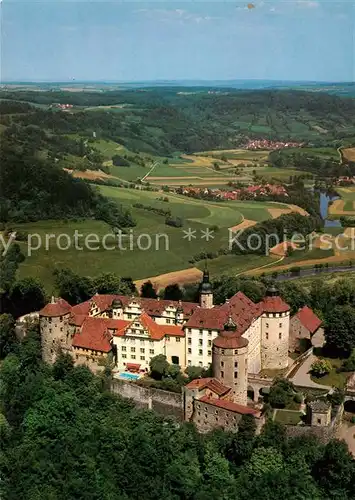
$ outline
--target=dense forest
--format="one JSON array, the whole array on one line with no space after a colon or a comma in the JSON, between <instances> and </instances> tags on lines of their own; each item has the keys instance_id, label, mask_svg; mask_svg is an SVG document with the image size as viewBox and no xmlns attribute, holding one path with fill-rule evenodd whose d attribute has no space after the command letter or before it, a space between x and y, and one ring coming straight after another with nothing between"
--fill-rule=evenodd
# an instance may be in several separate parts
<instances>
[{"instance_id":1,"label":"dense forest","mask_svg":"<svg viewBox=\"0 0 355 500\"><path fill-rule=\"evenodd\" d=\"M41 124L44 129L60 134L77 133L91 138L94 130L97 136L113 140L127 146L130 150L165 155L179 151L192 152L244 145L246 138L292 139L317 145L340 145L343 138L355 136L355 100L322 93L285 90L244 91L228 89L221 93L210 93L194 89L184 92L179 88L171 87L99 92L37 91L0 91L2 117L0 122L8 126L13 122L25 126ZM74 106L70 111L60 112L52 103L70 104ZM96 106L118 106L122 106L118 109L92 108Z\"/></svg>"},{"instance_id":2,"label":"dense forest","mask_svg":"<svg viewBox=\"0 0 355 500\"><path fill-rule=\"evenodd\" d=\"M124 227L133 226L134 222L129 212L113 202L105 198L87 183L73 177L58 166L49 158L41 158L36 147L31 139L32 135L24 135L12 133L4 136L1 141L0 156L1 167L0 172L0 219L1 223L34 221L44 219L95 218L106 222L114 227Z\"/></svg>"},{"instance_id":3,"label":"dense forest","mask_svg":"<svg viewBox=\"0 0 355 500\"><path fill-rule=\"evenodd\" d=\"M219 429L206 435L199 435L190 423L179 424L148 411L135 409L131 402L110 394L110 370L105 368L101 376L96 378L86 367L73 367L73 359L63 354L51 368L41 361L38 327L34 324L20 345L14 343L1 365L1 398L2 402L0 419L1 447L1 495L4 500L52 500L87 499L128 500L132 499L199 500L282 500L287 497L303 500L348 500L355 497L355 463L343 442L332 440L325 446L315 438L287 438L284 426L268 420L259 437L255 435L255 423L252 416L243 417L237 433L227 433ZM2 318L1 327L11 328L9 322Z\"/></svg>"}]
</instances>

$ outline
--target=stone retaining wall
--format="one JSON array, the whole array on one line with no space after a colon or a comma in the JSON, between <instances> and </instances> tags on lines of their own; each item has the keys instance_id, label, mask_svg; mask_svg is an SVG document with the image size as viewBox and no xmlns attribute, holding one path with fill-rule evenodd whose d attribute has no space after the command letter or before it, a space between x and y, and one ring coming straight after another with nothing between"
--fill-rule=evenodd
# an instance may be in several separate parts
<instances>
[{"instance_id":1,"label":"stone retaining wall","mask_svg":"<svg viewBox=\"0 0 355 500\"><path fill-rule=\"evenodd\" d=\"M113 379L111 383L111 392L118 394L123 397L133 400L136 405L140 408L151 409L164 416L169 416L181 421L183 420L183 398L182 394L170 392L153 388L148 388L139 386L132 382L118 379Z\"/></svg>"}]
</instances>

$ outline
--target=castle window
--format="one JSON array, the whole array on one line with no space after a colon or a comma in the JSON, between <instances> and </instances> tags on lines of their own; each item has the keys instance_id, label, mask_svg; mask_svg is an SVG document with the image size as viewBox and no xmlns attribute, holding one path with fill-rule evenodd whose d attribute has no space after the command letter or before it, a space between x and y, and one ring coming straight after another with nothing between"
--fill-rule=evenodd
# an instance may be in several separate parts
<instances>
[{"instance_id":1,"label":"castle window","mask_svg":"<svg viewBox=\"0 0 355 500\"><path fill-rule=\"evenodd\" d=\"M166 341L170 341L170 337L166 337Z\"/></svg>"},{"instance_id":2,"label":"castle window","mask_svg":"<svg viewBox=\"0 0 355 500\"><path fill-rule=\"evenodd\" d=\"M191 333L192 331L190 327L188 330L188 333Z\"/></svg>"},{"instance_id":3,"label":"castle window","mask_svg":"<svg viewBox=\"0 0 355 500\"><path fill-rule=\"evenodd\" d=\"M203 339L199 339L199 345L202 346L203 344Z\"/></svg>"},{"instance_id":4,"label":"castle window","mask_svg":"<svg viewBox=\"0 0 355 500\"><path fill-rule=\"evenodd\" d=\"M199 334L202 335L203 333L203 329L199 329Z\"/></svg>"},{"instance_id":5,"label":"castle window","mask_svg":"<svg viewBox=\"0 0 355 500\"><path fill-rule=\"evenodd\" d=\"M203 366L203 365L201 361L199 363L200 368L201 367Z\"/></svg>"},{"instance_id":6,"label":"castle window","mask_svg":"<svg viewBox=\"0 0 355 500\"><path fill-rule=\"evenodd\" d=\"M63 317L61 315L60 317L60 321L63 321Z\"/></svg>"},{"instance_id":7,"label":"castle window","mask_svg":"<svg viewBox=\"0 0 355 500\"><path fill-rule=\"evenodd\" d=\"M49 329L49 333L52 333L52 329L50 327Z\"/></svg>"},{"instance_id":8,"label":"castle window","mask_svg":"<svg viewBox=\"0 0 355 500\"><path fill-rule=\"evenodd\" d=\"M61 326L60 331L63 332L63 327L62 328Z\"/></svg>"},{"instance_id":9,"label":"castle window","mask_svg":"<svg viewBox=\"0 0 355 500\"><path fill-rule=\"evenodd\" d=\"M283 338L282 337L282 333L280 331L279 333L279 339Z\"/></svg>"},{"instance_id":10,"label":"castle window","mask_svg":"<svg viewBox=\"0 0 355 500\"><path fill-rule=\"evenodd\" d=\"M145 360L145 356L140 356L140 360L144 361Z\"/></svg>"},{"instance_id":11,"label":"castle window","mask_svg":"<svg viewBox=\"0 0 355 500\"><path fill-rule=\"evenodd\" d=\"M122 351L126 351L126 347L124 346L122 346Z\"/></svg>"},{"instance_id":12,"label":"castle window","mask_svg":"<svg viewBox=\"0 0 355 500\"><path fill-rule=\"evenodd\" d=\"M225 353L223 348L221 351L222 356L224 353Z\"/></svg>"},{"instance_id":13,"label":"castle window","mask_svg":"<svg viewBox=\"0 0 355 500\"><path fill-rule=\"evenodd\" d=\"M268 340L269 336L268 332L267 334L266 332L266 340Z\"/></svg>"},{"instance_id":14,"label":"castle window","mask_svg":"<svg viewBox=\"0 0 355 500\"><path fill-rule=\"evenodd\" d=\"M208 336L211 336L212 334L211 330L208 330Z\"/></svg>"},{"instance_id":15,"label":"castle window","mask_svg":"<svg viewBox=\"0 0 355 500\"><path fill-rule=\"evenodd\" d=\"M282 328L282 323L279 323L279 328Z\"/></svg>"},{"instance_id":16,"label":"castle window","mask_svg":"<svg viewBox=\"0 0 355 500\"><path fill-rule=\"evenodd\" d=\"M238 364L237 360L234 364L235 368L239 367L238 366Z\"/></svg>"},{"instance_id":17,"label":"castle window","mask_svg":"<svg viewBox=\"0 0 355 500\"><path fill-rule=\"evenodd\" d=\"M132 319L132 314L129 314L127 315L128 319Z\"/></svg>"},{"instance_id":18,"label":"castle window","mask_svg":"<svg viewBox=\"0 0 355 500\"><path fill-rule=\"evenodd\" d=\"M236 370L234 373L234 377L235 379L238 378L238 373Z\"/></svg>"},{"instance_id":19,"label":"castle window","mask_svg":"<svg viewBox=\"0 0 355 500\"><path fill-rule=\"evenodd\" d=\"M135 355L131 355L131 359L136 359L136 356Z\"/></svg>"},{"instance_id":20,"label":"castle window","mask_svg":"<svg viewBox=\"0 0 355 500\"><path fill-rule=\"evenodd\" d=\"M269 323L266 323L266 328L269 328Z\"/></svg>"},{"instance_id":21,"label":"castle window","mask_svg":"<svg viewBox=\"0 0 355 500\"><path fill-rule=\"evenodd\" d=\"M52 318L48 318L48 322L51 323L52 323Z\"/></svg>"},{"instance_id":22,"label":"castle window","mask_svg":"<svg viewBox=\"0 0 355 500\"><path fill-rule=\"evenodd\" d=\"M320 424L321 424L321 419L317 419L317 423Z\"/></svg>"},{"instance_id":23,"label":"castle window","mask_svg":"<svg viewBox=\"0 0 355 500\"><path fill-rule=\"evenodd\" d=\"M201 349L199 349L199 355L203 355L203 350Z\"/></svg>"},{"instance_id":24,"label":"castle window","mask_svg":"<svg viewBox=\"0 0 355 500\"><path fill-rule=\"evenodd\" d=\"M135 347L131 347L131 352L135 352Z\"/></svg>"},{"instance_id":25,"label":"castle window","mask_svg":"<svg viewBox=\"0 0 355 500\"><path fill-rule=\"evenodd\" d=\"M144 348L140 348L140 353L144 353L143 354L145 353L145 349Z\"/></svg>"},{"instance_id":26,"label":"castle window","mask_svg":"<svg viewBox=\"0 0 355 500\"><path fill-rule=\"evenodd\" d=\"M188 354L191 354L192 352L191 348L188 348Z\"/></svg>"},{"instance_id":27,"label":"castle window","mask_svg":"<svg viewBox=\"0 0 355 500\"><path fill-rule=\"evenodd\" d=\"M224 362L222 360L221 365L221 367L224 367Z\"/></svg>"},{"instance_id":28,"label":"castle window","mask_svg":"<svg viewBox=\"0 0 355 500\"><path fill-rule=\"evenodd\" d=\"M224 378L224 371L222 371L220 372L221 378Z\"/></svg>"},{"instance_id":29,"label":"castle window","mask_svg":"<svg viewBox=\"0 0 355 500\"><path fill-rule=\"evenodd\" d=\"M176 337L175 341L176 339L176 342L180 342L181 341L180 337Z\"/></svg>"},{"instance_id":30,"label":"castle window","mask_svg":"<svg viewBox=\"0 0 355 500\"><path fill-rule=\"evenodd\" d=\"M238 350L236 350L235 349L234 354L238 354Z\"/></svg>"},{"instance_id":31,"label":"castle window","mask_svg":"<svg viewBox=\"0 0 355 500\"><path fill-rule=\"evenodd\" d=\"M136 334L139 334L140 332L139 328L138 330L137 328L135 331Z\"/></svg>"},{"instance_id":32,"label":"castle window","mask_svg":"<svg viewBox=\"0 0 355 500\"><path fill-rule=\"evenodd\" d=\"M150 349L149 352L150 354L154 354L154 349Z\"/></svg>"},{"instance_id":33,"label":"castle window","mask_svg":"<svg viewBox=\"0 0 355 500\"><path fill-rule=\"evenodd\" d=\"M208 356L212 356L210 355L212 354L210 350L208 352Z\"/></svg>"},{"instance_id":34,"label":"castle window","mask_svg":"<svg viewBox=\"0 0 355 500\"><path fill-rule=\"evenodd\" d=\"M212 345L212 341L210 340L208 340L208 346L210 347Z\"/></svg>"},{"instance_id":35,"label":"castle window","mask_svg":"<svg viewBox=\"0 0 355 500\"><path fill-rule=\"evenodd\" d=\"M192 339L190 338L188 338L188 345L191 345L192 341Z\"/></svg>"},{"instance_id":36,"label":"castle window","mask_svg":"<svg viewBox=\"0 0 355 500\"><path fill-rule=\"evenodd\" d=\"M169 324L171 323L170 319L166 319L166 323Z\"/></svg>"}]
</instances>

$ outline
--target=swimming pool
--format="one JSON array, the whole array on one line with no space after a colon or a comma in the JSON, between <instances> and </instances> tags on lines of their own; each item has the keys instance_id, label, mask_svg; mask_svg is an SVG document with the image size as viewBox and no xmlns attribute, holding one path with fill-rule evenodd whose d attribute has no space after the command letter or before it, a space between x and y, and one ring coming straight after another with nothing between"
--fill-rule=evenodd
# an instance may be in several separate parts
<instances>
[{"instance_id":1,"label":"swimming pool","mask_svg":"<svg viewBox=\"0 0 355 500\"><path fill-rule=\"evenodd\" d=\"M139 374L135 374L127 372L123 372L118 375L118 378L129 380L136 380L141 377L140 376Z\"/></svg>"}]
</instances>

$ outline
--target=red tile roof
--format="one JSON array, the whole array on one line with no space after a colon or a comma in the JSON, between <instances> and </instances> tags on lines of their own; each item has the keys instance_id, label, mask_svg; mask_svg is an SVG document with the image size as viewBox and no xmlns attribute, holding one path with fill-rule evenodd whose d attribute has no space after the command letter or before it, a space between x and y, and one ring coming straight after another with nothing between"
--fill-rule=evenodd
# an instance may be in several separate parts
<instances>
[{"instance_id":1,"label":"red tile roof","mask_svg":"<svg viewBox=\"0 0 355 500\"><path fill-rule=\"evenodd\" d=\"M140 303L141 308L151 316L160 316L165 309L169 306L178 307L182 307L185 318L191 315L198 306L198 304L189 302L154 299L138 297L131 297L122 295L108 294L96 294L89 300L73 307L73 312L80 314L88 314L90 310L90 305L92 301L98 306L101 311L106 310L110 308L113 300L116 299L121 300L124 307L133 301Z\"/></svg>"},{"instance_id":2,"label":"red tile roof","mask_svg":"<svg viewBox=\"0 0 355 500\"><path fill-rule=\"evenodd\" d=\"M158 325L159 327L165 335L172 336L180 337L184 337L185 335L184 331L182 330L180 326L176 325Z\"/></svg>"},{"instance_id":3,"label":"red tile roof","mask_svg":"<svg viewBox=\"0 0 355 500\"><path fill-rule=\"evenodd\" d=\"M111 341L112 335L118 334L127 326L128 322L121 320L115 320L107 318L86 317L79 332L74 335L72 343L72 346L104 352L109 352L111 349ZM110 329L116 330L112 334L108 331Z\"/></svg>"},{"instance_id":4,"label":"red tile roof","mask_svg":"<svg viewBox=\"0 0 355 500\"><path fill-rule=\"evenodd\" d=\"M187 383L186 388L193 390L193 389L197 389L200 391L206 388L208 388L212 391L219 396L225 395L227 393L231 390L229 387L225 386L215 378L209 377L207 378L203 378L192 380L188 385Z\"/></svg>"},{"instance_id":5,"label":"red tile roof","mask_svg":"<svg viewBox=\"0 0 355 500\"><path fill-rule=\"evenodd\" d=\"M87 316L88 315L82 314L71 314L69 322L71 325L80 326L82 325L85 320Z\"/></svg>"},{"instance_id":6,"label":"red tile roof","mask_svg":"<svg viewBox=\"0 0 355 500\"><path fill-rule=\"evenodd\" d=\"M68 314L71 310L72 308L68 302L61 298L57 299L56 298L54 303L48 303L43 309L39 311L39 315L41 316L50 317L57 317L62 316Z\"/></svg>"},{"instance_id":7,"label":"red tile roof","mask_svg":"<svg viewBox=\"0 0 355 500\"><path fill-rule=\"evenodd\" d=\"M290 310L290 306L288 304L284 302L280 296L267 296L260 302L263 312L270 313L277 313L286 312Z\"/></svg>"},{"instance_id":8,"label":"red tile roof","mask_svg":"<svg viewBox=\"0 0 355 500\"><path fill-rule=\"evenodd\" d=\"M242 337L237 334L238 335L223 335L223 333L220 334L220 335L213 340L213 346L220 348L230 349L234 349L243 348L248 346L248 340Z\"/></svg>"},{"instance_id":9,"label":"red tile roof","mask_svg":"<svg viewBox=\"0 0 355 500\"><path fill-rule=\"evenodd\" d=\"M247 297L242 292L238 292L227 302L221 306L217 306L210 309L197 308L184 326L188 328L199 328L223 330L224 325L227 320L229 315L231 315L237 326L236 332L239 336L247 330L256 318L257 319L263 311L259 304L256 304Z\"/></svg>"},{"instance_id":10,"label":"red tile roof","mask_svg":"<svg viewBox=\"0 0 355 500\"><path fill-rule=\"evenodd\" d=\"M240 414L248 414L253 415L256 417L260 417L260 412L252 408L235 403L227 400L210 398L207 396L203 396L199 401L209 404L216 407L225 409L226 410Z\"/></svg>"},{"instance_id":11,"label":"red tile roof","mask_svg":"<svg viewBox=\"0 0 355 500\"><path fill-rule=\"evenodd\" d=\"M295 315L295 316L308 331L313 334L321 326L322 322L315 313L314 313L312 309L307 306L305 306L299 310Z\"/></svg>"},{"instance_id":12,"label":"red tile roof","mask_svg":"<svg viewBox=\"0 0 355 500\"><path fill-rule=\"evenodd\" d=\"M140 364L132 363L128 363L127 362L126 367L128 370L139 371L141 366Z\"/></svg>"}]
</instances>

